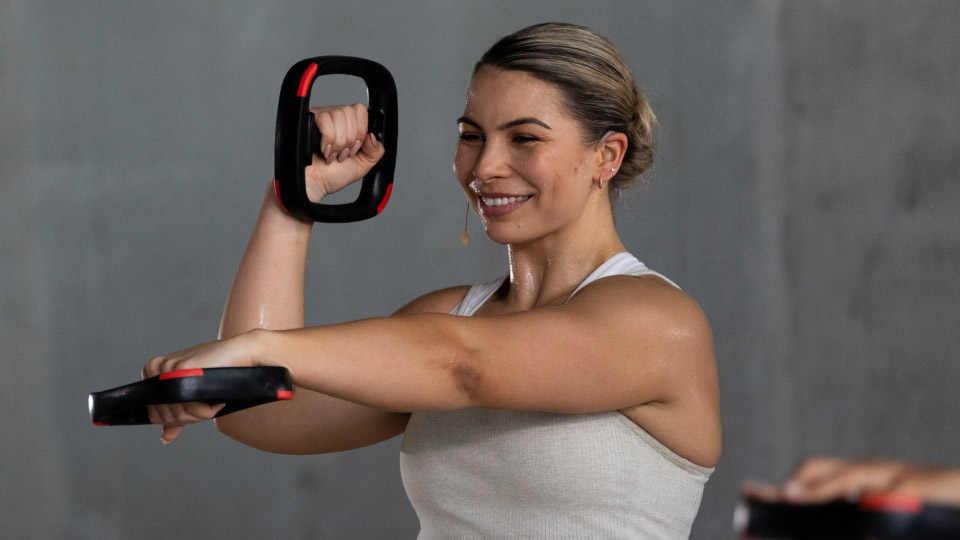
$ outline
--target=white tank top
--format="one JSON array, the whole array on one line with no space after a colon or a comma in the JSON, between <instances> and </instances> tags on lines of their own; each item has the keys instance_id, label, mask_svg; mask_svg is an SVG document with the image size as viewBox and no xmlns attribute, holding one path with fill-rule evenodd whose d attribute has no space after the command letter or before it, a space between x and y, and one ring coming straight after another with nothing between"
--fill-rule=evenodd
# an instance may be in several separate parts
<instances>
[{"instance_id":1,"label":"white tank top","mask_svg":"<svg viewBox=\"0 0 960 540\"><path fill-rule=\"evenodd\" d=\"M619 411L584 414L570 414L466 408L457 410L412 413L402 442L401 469L404 485L422 526L417 540L521 538L526 539L609 539L686 540L698 509L704 485L714 469L696 465L671 451ZM629 253L619 253L598 267L570 296L594 280L613 275L657 275ZM451 313L470 317L500 288L506 277L472 287Z\"/></svg>"}]
</instances>

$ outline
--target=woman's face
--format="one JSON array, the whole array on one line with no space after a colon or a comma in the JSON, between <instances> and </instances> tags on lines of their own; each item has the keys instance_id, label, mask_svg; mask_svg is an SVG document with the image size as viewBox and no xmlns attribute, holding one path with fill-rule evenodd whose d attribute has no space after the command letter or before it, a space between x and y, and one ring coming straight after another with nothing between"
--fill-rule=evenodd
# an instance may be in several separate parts
<instances>
[{"instance_id":1,"label":"woman's face","mask_svg":"<svg viewBox=\"0 0 960 540\"><path fill-rule=\"evenodd\" d=\"M503 244L520 244L558 233L578 224L591 195L597 194L592 179L594 164L590 157L596 155L596 150L583 145L580 124L567 115L562 105L560 92L557 87L523 72L484 67L474 75L468 90L464 115L458 121L460 137L454 162L454 171L469 200L480 216L487 235L495 242Z\"/></svg>"}]
</instances>

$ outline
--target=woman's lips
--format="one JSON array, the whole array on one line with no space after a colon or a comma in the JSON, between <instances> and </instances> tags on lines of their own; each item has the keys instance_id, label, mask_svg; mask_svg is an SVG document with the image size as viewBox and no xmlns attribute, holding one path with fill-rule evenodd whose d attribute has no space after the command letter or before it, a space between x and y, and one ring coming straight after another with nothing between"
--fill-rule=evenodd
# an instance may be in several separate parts
<instances>
[{"instance_id":1,"label":"woman's lips","mask_svg":"<svg viewBox=\"0 0 960 540\"><path fill-rule=\"evenodd\" d=\"M487 217L499 217L508 214L521 206L532 197L528 195L524 196L520 196L501 194L487 194L478 196L481 214Z\"/></svg>"}]
</instances>

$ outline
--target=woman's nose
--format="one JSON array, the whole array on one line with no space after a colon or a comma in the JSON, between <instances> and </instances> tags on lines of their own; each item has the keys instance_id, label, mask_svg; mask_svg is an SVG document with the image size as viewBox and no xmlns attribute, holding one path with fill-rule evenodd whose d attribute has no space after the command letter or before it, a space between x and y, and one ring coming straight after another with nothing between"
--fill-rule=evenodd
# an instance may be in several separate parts
<instances>
[{"instance_id":1,"label":"woman's nose","mask_svg":"<svg viewBox=\"0 0 960 540\"><path fill-rule=\"evenodd\" d=\"M473 172L476 179L485 182L503 177L509 174L509 153L499 144L488 140L483 146L478 155Z\"/></svg>"}]
</instances>

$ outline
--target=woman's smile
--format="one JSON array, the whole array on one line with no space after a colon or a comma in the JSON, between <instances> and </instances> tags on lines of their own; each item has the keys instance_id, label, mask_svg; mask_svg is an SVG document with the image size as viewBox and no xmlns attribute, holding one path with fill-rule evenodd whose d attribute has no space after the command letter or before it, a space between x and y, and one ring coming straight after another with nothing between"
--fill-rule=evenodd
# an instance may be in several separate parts
<instances>
[{"instance_id":1,"label":"woman's smile","mask_svg":"<svg viewBox=\"0 0 960 540\"><path fill-rule=\"evenodd\" d=\"M478 194L478 209L481 215L486 218L495 218L504 216L516 210L526 203L531 197L530 195L518 196L499 193L490 193L488 194Z\"/></svg>"},{"instance_id":2,"label":"woman's smile","mask_svg":"<svg viewBox=\"0 0 960 540\"><path fill-rule=\"evenodd\" d=\"M471 82L464 113L458 120L459 141L453 169L470 200L476 199L475 207L491 240L501 244L525 243L548 235L573 224L583 214L585 205L593 194L589 169L584 166L595 152L595 148L585 146L579 124L565 112L560 91L551 84L524 73L486 67L475 74Z\"/></svg>"}]
</instances>

